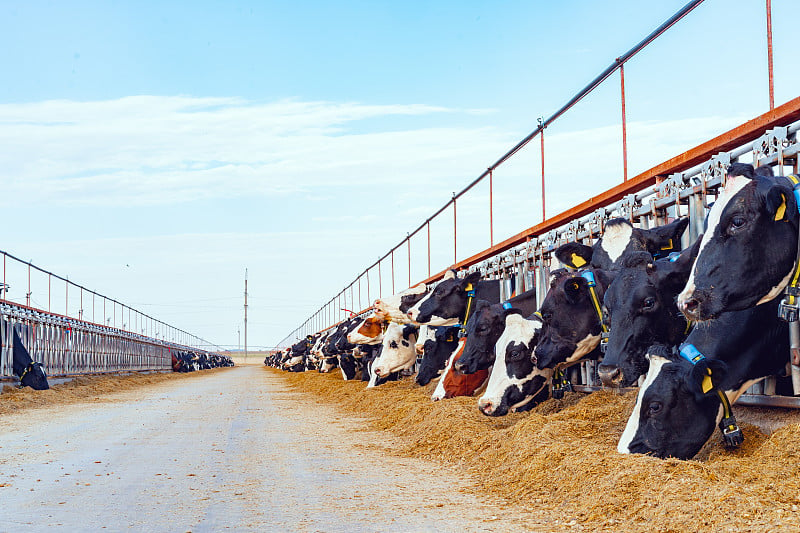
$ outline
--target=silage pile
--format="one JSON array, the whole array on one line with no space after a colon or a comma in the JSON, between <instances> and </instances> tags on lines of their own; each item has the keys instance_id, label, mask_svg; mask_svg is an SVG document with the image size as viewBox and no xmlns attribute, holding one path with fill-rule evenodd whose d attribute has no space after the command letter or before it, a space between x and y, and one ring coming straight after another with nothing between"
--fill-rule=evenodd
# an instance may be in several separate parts
<instances>
[{"instance_id":1,"label":"silage pile","mask_svg":"<svg viewBox=\"0 0 800 533\"><path fill-rule=\"evenodd\" d=\"M48 390L37 391L27 387L20 389L13 384L6 383L1 385L2 391L0 395L0 415L27 408L39 408L59 404L67 404L81 402L99 402L110 401L107 394L135 389L147 385L175 379L189 379L212 372L229 370L226 367L199 372L183 373L164 372L160 373L134 373L125 375L113 374L79 376L67 382L53 385Z\"/></svg>"},{"instance_id":2,"label":"silage pile","mask_svg":"<svg viewBox=\"0 0 800 533\"><path fill-rule=\"evenodd\" d=\"M665 460L639 455L619 455L615 448L635 399L633 392L623 397L606 390L589 395L572 394L563 400L549 400L529 413L520 413L498 418L484 417L476 408L476 398L457 398L433 403L429 398L432 386L421 388L408 381L389 383L368 391L362 382L343 382L340 375L311 373L289 374L268 369L283 377L293 386L369 419L370 429L387 430L400 437L403 454L448 462L472 474L483 489L489 490L527 508L549 510L566 520L575 519L587 526L605 530L644 531L800 531L800 424L788 425L768 437L753 426L742 424L746 439L744 445L734 452L723 448L718 432L693 461Z\"/></svg>"}]
</instances>

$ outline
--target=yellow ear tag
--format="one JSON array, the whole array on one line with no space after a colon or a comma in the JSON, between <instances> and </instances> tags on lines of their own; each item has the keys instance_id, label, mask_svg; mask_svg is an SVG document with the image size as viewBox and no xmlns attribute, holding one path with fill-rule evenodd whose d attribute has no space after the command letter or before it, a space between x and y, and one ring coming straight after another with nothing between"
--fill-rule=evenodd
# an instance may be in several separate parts
<instances>
[{"instance_id":1,"label":"yellow ear tag","mask_svg":"<svg viewBox=\"0 0 800 533\"><path fill-rule=\"evenodd\" d=\"M468 283L465 289L465 291L469 291L473 290L473 285L470 283Z\"/></svg>"},{"instance_id":2,"label":"yellow ear tag","mask_svg":"<svg viewBox=\"0 0 800 533\"><path fill-rule=\"evenodd\" d=\"M673 240L671 239L669 239L668 243L666 246L662 247L661 248L662 251L666 250L670 250L673 249L674 245L673 244Z\"/></svg>"},{"instance_id":3,"label":"yellow ear tag","mask_svg":"<svg viewBox=\"0 0 800 533\"><path fill-rule=\"evenodd\" d=\"M786 207L786 201L785 196L781 195L782 199L782 203L781 204L776 211L775 217L774 219L775 221L779 221L783 219L785 215Z\"/></svg>"},{"instance_id":4,"label":"yellow ear tag","mask_svg":"<svg viewBox=\"0 0 800 533\"><path fill-rule=\"evenodd\" d=\"M575 253L573 253L571 257L571 261L572 265L576 268L580 268L588 263L582 257Z\"/></svg>"},{"instance_id":5,"label":"yellow ear tag","mask_svg":"<svg viewBox=\"0 0 800 533\"><path fill-rule=\"evenodd\" d=\"M712 380L710 375L706 375L703 379L701 386L702 391L704 394L709 392L709 391L713 389L713 385Z\"/></svg>"}]
</instances>

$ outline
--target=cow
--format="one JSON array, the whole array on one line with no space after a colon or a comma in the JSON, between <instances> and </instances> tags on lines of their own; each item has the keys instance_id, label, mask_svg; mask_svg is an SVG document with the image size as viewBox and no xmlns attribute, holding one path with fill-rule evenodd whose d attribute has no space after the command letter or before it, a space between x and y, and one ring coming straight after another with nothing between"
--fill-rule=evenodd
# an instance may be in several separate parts
<instances>
[{"instance_id":1,"label":"cow","mask_svg":"<svg viewBox=\"0 0 800 533\"><path fill-rule=\"evenodd\" d=\"M563 269L558 269L551 272L550 288L539 310L543 323L540 339L535 349L534 354L538 368L554 368L559 364L576 362L584 358L598 359L600 355L599 347L602 328L600 303L603 299L606 290L613 280L613 271L588 268L576 272Z\"/></svg>"},{"instance_id":2,"label":"cow","mask_svg":"<svg viewBox=\"0 0 800 533\"><path fill-rule=\"evenodd\" d=\"M505 416L509 411L514 412L526 411L548 398L549 394L548 384L554 374L552 369L539 370L533 362L532 355L541 327L541 322L535 315L526 320L519 310L513 310L505 316L505 328L496 344L495 352L497 356L489 378L486 390L478 401L478 409L487 416Z\"/></svg>"},{"instance_id":3,"label":"cow","mask_svg":"<svg viewBox=\"0 0 800 533\"><path fill-rule=\"evenodd\" d=\"M747 388L765 377L782 373L785 369L789 347L788 324L778 317L778 301L772 301L749 309L721 314L719 318L694 329L681 346L681 350L689 360L674 355L671 349L661 344L648 349L649 368L646 378L638 393L635 405L617 447L620 453L648 453L662 458L671 457L686 459L694 457L714 431L714 426L719 423L724 435L736 427L734 420L722 420L725 410L719 394L724 394L731 405Z\"/></svg>"},{"instance_id":4,"label":"cow","mask_svg":"<svg viewBox=\"0 0 800 533\"><path fill-rule=\"evenodd\" d=\"M556 252L557 259L574 270L588 265L593 267L607 270L616 268L621 257L626 253L637 251L647 251L654 258L663 257L681 249L680 240L689 222L688 217L684 217L665 225L647 229L636 228L627 220L623 218L610 219L605 225L602 236L592 247L575 242L562 245Z\"/></svg>"},{"instance_id":5,"label":"cow","mask_svg":"<svg viewBox=\"0 0 800 533\"><path fill-rule=\"evenodd\" d=\"M479 271L472 272L462 279L457 278L454 271L450 270L431 292L427 294L408 311L408 316L414 321L420 324L427 324L433 326L449 326L459 324L464 320L470 289L474 290L474 300L485 300L491 303L498 303L500 299L500 280L481 280Z\"/></svg>"},{"instance_id":6,"label":"cow","mask_svg":"<svg viewBox=\"0 0 800 533\"><path fill-rule=\"evenodd\" d=\"M465 333L467 340L464 351L455 366L455 370L463 374L471 374L481 370L486 370L493 364L495 356L494 348L506 325L505 318L512 308L526 316L536 311L537 302L535 288L511 298L503 303L491 304L482 300L478 300L473 311L466 324Z\"/></svg>"},{"instance_id":7,"label":"cow","mask_svg":"<svg viewBox=\"0 0 800 533\"><path fill-rule=\"evenodd\" d=\"M377 314L388 320L392 320L400 322L409 322L407 311L428 293L428 287L424 282L417 285L399 293L378 299L374 302L373 306Z\"/></svg>"},{"instance_id":8,"label":"cow","mask_svg":"<svg viewBox=\"0 0 800 533\"><path fill-rule=\"evenodd\" d=\"M347 335L347 342L353 344L380 344L383 339L383 333L386 321L382 315L376 314L363 319L352 326Z\"/></svg>"},{"instance_id":9,"label":"cow","mask_svg":"<svg viewBox=\"0 0 800 533\"><path fill-rule=\"evenodd\" d=\"M625 255L620 268L604 296L604 317L609 329L608 340L602 362L598 367L598 374L604 385L612 387L629 387L647 372L648 364L645 354L649 346L656 344L677 345L689 334L690 324L679 311L675 303L675 298L685 284L695 257L699 240L692 247L670 258L654 260L649 252L635 252Z\"/></svg>"},{"instance_id":10,"label":"cow","mask_svg":"<svg viewBox=\"0 0 800 533\"><path fill-rule=\"evenodd\" d=\"M426 385L443 371L447 363L449 358L455 350L459 341L458 336L459 326L429 328L435 330L433 339L426 339L423 346L423 357L415 379L418 384L422 386Z\"/></svg>"},{"instance_id":11,"label":"cow","mask_svg":"<svg viewBox=\"0 0 800 533\"><path fill-rule=\"evenodd\" d=\"M416 361L416 341L419 330L417 326L409 324L404 325L391 323L385 332L380 356L373 363L372 371L379 377L385 377L392 373L413 368Z\"/></svg>"},{"instance_id":12,"label":"cow","mask_svg":"<svg viewBox=\"0 0 800 533\"><path fill-rule=\"evenodd\" d=\"M750 164L734 163L728 167L725 181L718 198L709 211L706 231L703 236L694 266L685 287L678 297L678 304L682 312L692 321L704 321L716 318L725 312L740 310L768 302L776 298L788 285L796 272L798 252L798 226L800 219L798 212L797 187L791 178L773 176L770 167L753 168Z\"/></svg>"},{"instance_id":13,"label":"cow","mask_svg":"<svg viewBox=\"0 0 800 533\"><path fill-rule=\"evenodd\" d=\"M19 387L30 387L35 390L46 390L50 388L42 363L33 361L28 351L22 341L17 329L18 325L13 325L4 320L2 322L5 329L10 327L12 331L12 370L15 375L19 377Z\"/></svg>"}]
</instances>

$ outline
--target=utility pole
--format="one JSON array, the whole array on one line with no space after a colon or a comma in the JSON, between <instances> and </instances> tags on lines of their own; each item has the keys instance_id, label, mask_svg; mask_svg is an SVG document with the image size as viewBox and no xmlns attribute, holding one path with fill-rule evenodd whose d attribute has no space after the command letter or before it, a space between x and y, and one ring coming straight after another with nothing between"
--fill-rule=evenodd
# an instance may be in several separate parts
<instances>
[{"instance_id":1,"label":"utility pole","mask_svg":"<svg viewBox=\"0 0 800 533\"><path fill-rule=\"evenodd\" d=\"M240 327L237 326L238 340L238 350L241 351L241 331Z\"/></svg>"},{"instance_id":2,"label":"utility pole","mask_svg":"<svg viewBox=\"0 0 800 533\"><path fill-rule=\"evenodd\" d=\"M247 359L248 352L247 347L247 298L248 294L247 287L247 269L246 267L245 276L244 304L244 348L245 362Z\"/></svg>"}]
</instances>

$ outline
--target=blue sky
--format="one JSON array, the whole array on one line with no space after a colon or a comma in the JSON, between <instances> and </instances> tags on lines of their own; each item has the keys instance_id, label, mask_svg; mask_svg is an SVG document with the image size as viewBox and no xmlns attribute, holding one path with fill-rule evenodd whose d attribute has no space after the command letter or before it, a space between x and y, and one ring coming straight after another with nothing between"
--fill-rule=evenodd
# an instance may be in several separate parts
<instances>
[{"instance_id":1,"label":"blue sky","mask_svg":"<svg viewBox=\"0 0 800 533\"><path fill-rule=\"evenodd\" d=\"M0 165L1 205L8 223L1 248L222 345L237 345L245 267L250 277L250 345L273 345L482 171L618 57L686 3L618 0L558 2L0 2ZM763 1L708 0L625 67L632 175L767 109L765 14ZM548 212L552 215L621 180L618 83L616 76L548 131ZM495 240L539 222L538 154L530 149L496 174ZM773 0L777 103L797 96L798 75L791 58L793 1ZM480 250L488 244L482 195L459 206L459 256ZM445 223L434 231L434 269L447 267L450 250ZM425 276L424 260L413 252L412 280ZM12 281L11 299L24 298L23 281ZM47 300L42 288L33 290L35 303ZM409 276L398 258L398 280Z\"/></svg>"}]
</instances>

